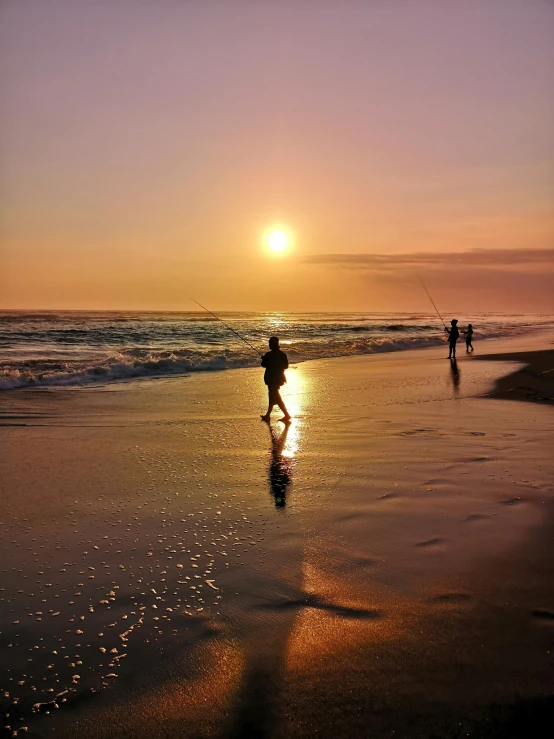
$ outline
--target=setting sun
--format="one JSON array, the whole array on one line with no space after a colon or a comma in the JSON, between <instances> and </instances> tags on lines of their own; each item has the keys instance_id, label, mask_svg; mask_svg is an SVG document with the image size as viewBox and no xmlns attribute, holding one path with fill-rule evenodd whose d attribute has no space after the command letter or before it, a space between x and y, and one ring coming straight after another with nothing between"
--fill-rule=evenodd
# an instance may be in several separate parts
<instances>
[{"instance_id":1,"label":"setting sun","mask_svg":"<svg viewBox=\"0 0 554 739\"><path fill-rule=\"evenodd\" d=\"M288 248L290 240L288 235L284 231L279 229L275 229L270 232L267 237L267 245L271 251L276 252L283 252Z\"/></svg>"}]
</instances>

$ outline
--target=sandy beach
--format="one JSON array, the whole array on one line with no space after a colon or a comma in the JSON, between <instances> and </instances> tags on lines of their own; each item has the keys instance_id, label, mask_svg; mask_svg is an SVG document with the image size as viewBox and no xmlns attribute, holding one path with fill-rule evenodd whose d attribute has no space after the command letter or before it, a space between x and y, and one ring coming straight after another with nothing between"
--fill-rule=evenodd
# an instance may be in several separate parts
<instances>
[{"instance_id":1,"label":"sandy beach","mask_svg":"<svg viewBox=\"0 0 554 739\"><path fill-rule=\"evenodd\" d=\"M283 395L295 420L290 426L258 420L266 402L261 369L247 369L82 388L24 389L0 393L0 478L2 482L0 616L2 736L110 739L201 737L550 737L554 729L554 498L554 348L551 334L480 342L471 357L460 348L456 369L447 361L444 347L307 362L291 367Z\"/></svg>"},{"instance_id":2,"label":"sandy beach","mask_svg":"<svg viewBox=\"0 0 554 739\"><path fill-rule=\"evenodd\" d=\"M283 2L279 0L2 0L0 4L0 495L0 739L554 739L554 47L554 0Z\"/></svg>"}]
</instances>

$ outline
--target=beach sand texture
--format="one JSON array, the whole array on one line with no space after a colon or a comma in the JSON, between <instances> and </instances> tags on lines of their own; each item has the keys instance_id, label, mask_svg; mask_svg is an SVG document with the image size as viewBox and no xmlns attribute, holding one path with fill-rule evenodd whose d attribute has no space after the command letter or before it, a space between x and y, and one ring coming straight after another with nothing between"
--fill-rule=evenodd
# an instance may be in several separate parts
<instances>
[{"instance_id":1,"label":"beach sand texture","mask_svg":"<svg viewBox=\"0 0 554 739\"><path fill-rule=\"evenodd\" d=\"M466 357L460 345L457 369L452 371L443 347L304 363L290 369L283 395L295 421L288 427L259 421L265 401L261 370L250 369L181 378L129 382L102 387L7 391L0 396L0 476L3 492L0 600L1 696L5 737L27 727L25 736L97 739L203 737L549 737L554 735L554 459L553 366L552 335L479 343L479 356Z\"/></svg>"}]
</instances>

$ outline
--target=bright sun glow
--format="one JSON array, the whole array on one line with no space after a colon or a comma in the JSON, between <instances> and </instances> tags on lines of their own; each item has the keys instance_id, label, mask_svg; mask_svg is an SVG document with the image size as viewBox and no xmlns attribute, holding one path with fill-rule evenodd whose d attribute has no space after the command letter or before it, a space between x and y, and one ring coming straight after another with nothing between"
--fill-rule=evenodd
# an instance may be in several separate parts
<instances>
[{"instance_id":1,"label":"bright sun glow","mask_svg":"<svg viewBox=\"0 0 554 739\"><path fill-rule=\"evenodd\" d=\"M288 248L290 239L288 235L282 230L277 229L270 232L267 237L267 244L270 250L274 252L283 252Z\"/></svg>"}]
</instances>

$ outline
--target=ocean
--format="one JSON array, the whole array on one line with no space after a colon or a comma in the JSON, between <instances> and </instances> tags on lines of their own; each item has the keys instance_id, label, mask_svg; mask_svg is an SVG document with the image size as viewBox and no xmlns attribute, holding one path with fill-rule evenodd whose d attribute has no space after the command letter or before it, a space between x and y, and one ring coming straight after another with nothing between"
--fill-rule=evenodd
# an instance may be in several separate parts
<instances>
[{"instance_id":1,"label":"ocean","mask_svg":"<svg viewBox=\"0 0 554 739\"><path fill-rule=\"evenodd\" d=\"M115 382L138 378L186 375L193 372L226 370L259 365L259 356L216 319L203 312L166 312L0 311L0 390L28 387L73 386ZM444 330L436 314L372 313L254 313L224 312L220 317L262 353L266 352L268 336L278 335L291 363L321 358L387 352L437 345L445 342ZM554 327L554 315L532 315L483 314L470 316L458 315L460 329L464 329L470 321L474 327L474 344L485 338L509 336Z\"/></svg>"}]
</instances>

